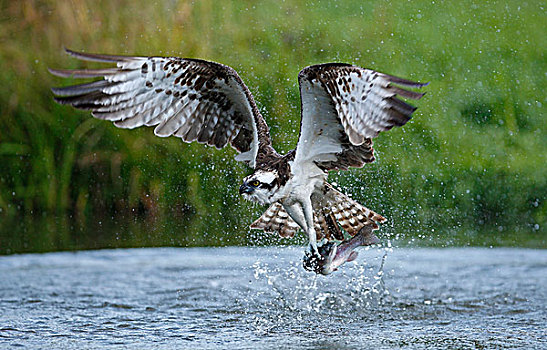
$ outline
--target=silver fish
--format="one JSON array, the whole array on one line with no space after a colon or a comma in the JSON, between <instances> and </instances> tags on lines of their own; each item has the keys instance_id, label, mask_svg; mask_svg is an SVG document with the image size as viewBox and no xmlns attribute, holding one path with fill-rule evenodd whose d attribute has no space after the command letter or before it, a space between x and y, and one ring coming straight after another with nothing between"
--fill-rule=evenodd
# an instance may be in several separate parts
<instances>
[{"instance_id":1,"label":"silver fish","mask_svg":"<svg viewBox=\"0 0 547 350\"><path fill-rule=\"evenodd\" d=\"M347 262L351 262L357 258L358 253L354 251L357 247L378 244L380 241L376 235L372 232L373 230L372 226L364 226L356 235L349 239L338 244L334 242L327 242L318 248L321 256L314 255L310 252L306 252L303 261L303 265L306 270L312 271L318 274L327 275L337 270L342 265Z\"/></svg>"}]
</instances>

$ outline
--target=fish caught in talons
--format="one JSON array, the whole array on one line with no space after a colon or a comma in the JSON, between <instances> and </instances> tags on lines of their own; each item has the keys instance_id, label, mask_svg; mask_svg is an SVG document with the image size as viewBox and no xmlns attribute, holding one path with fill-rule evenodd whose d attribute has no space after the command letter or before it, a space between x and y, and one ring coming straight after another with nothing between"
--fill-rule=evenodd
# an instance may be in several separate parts
<instances>
[{"instance_id":1,"label":"fish caught in talons","mask_svg":"<svg viewBox=\"0 0 547 350\"><path fill-rule=\"evenodd\" d=\"M380 241L377 236L373 233L374 229L372 225L366 225L356 235L340 243L336 243L332 241L328 241L318 248L319 250L320 257L310 251L306 252L303 261L303 266L306 270L314 272L318 274L327 275L337 270L342 265L347 262L351 262L357 258L358 254L355 249L360 246L367 246L380 243Z\"/></svg>"}]
</instances>

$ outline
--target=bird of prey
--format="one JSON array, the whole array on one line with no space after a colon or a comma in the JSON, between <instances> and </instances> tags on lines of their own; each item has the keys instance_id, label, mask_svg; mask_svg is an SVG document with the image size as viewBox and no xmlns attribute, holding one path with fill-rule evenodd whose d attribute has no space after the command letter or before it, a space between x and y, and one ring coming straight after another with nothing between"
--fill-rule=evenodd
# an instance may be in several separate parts
<instances>
[{"instance_id":1,"label":"bird of prey","mask_svg":"<svg viewBox=\"0 0 547 350\"><path fill-rule=\"evenodd\" d=\"M319 258L318 243L344 239L355 235L366 225L375 229L386 219L340 192L326 181L330 170L346 170L351 167L360 167L375 160L372 139L381 132L407 123L416 108L397 97L419 100L424 94L409 90L427 85L352 65L340 63L329 63L309 66L301 70L298 76L301 99L300 134L296 148L282 156L273 148L268 127L249 90L233 68L219 63L197 59L172 57L137 57L82 53L66 50L68 54L82 60L109 63L116 66L102 69L50 69L51 74L62 77L101 78L92 82L52 89L56 102L91 111L93 117L111 121L116 127L129 129L144 126L155 126L154 133L161 137L176 136L187 142L196 141L220 149L229 144L240 153L234 158L245 163L255 171L244 179L239 191L246 199L270 206L263 215L252 224L251 228L278 233L284 237L291 237L301 228L308 236L310 253Z\"/></svg>"}]
</instances>

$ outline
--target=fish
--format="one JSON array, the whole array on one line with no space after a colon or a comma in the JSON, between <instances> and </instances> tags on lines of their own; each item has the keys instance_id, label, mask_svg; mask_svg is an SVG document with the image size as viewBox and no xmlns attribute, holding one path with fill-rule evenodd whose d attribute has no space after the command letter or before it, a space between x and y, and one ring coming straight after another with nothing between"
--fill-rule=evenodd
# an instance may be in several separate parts
<instances>
[{"instance_id":1,"label":"fish","mask_svg":"<svg viewBox=\"0 0 547 350\"><path fill-rule=\"evenodd\" d=\"M358 254L355 249L360 246L367 246L380 243L379 239L373 232L374 229L372 225L367 225L360 230L356 235L349 239L339 243L332 241L327 242L318 248L320 256L317 255L310 252L306 252L303 261L303 266L306 270L314 272L318 274L327 275L337 270L340 266L357 258Z\"/></svg>"}]
</instances>

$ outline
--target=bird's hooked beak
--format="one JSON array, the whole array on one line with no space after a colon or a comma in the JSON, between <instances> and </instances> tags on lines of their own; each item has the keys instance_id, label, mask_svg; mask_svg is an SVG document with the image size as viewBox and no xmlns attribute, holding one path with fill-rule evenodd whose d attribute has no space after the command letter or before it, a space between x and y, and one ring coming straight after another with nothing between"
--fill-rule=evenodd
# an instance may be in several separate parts
<instances>
[{"instance_id":1,"label":"bird's hooked beak","mask_svg":"<svg viewBox=\"0 0 547 350\"><path fill-rule=\"evenodd\" d=\"M249 194L253 192L254 190L255 189L246 182L245 182L240 186L239 190L239 194Z\"/></svg>"}]
</instances>

